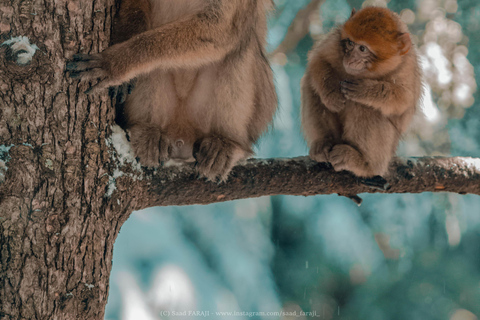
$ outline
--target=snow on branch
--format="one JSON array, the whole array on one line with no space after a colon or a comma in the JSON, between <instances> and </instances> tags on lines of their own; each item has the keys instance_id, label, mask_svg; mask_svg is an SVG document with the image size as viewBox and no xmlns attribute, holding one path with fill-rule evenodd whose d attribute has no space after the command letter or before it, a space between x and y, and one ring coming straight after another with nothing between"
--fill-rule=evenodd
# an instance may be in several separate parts
<instances>
[{"instance_id":1,"label":"snow on branch","mask_svg":"<svg viewBox=\"0 0 480 320\"><path fill-rule=\"evenodd\" d=\"M363 193L407 193L440 192L467 193L480 195L480 159L458 157L452 158L435 157L413 158L397 158L392 160L387 178L361 179L347 172L335 172L329 164L315 162L306 157L287 159L252 159L234 168L227 182L218 184L198 177L193 166L185 166L162 168L152 171L146 170L144 179L135 181L125 175L117 179L118 190L133 193L131 208L137 210L153 206L160 206L206 204L248 198L276 195L288 195L309 196L323 194L339 194L350 198L359 204L361 200L357 195Z\"/></svg>"}]
</instances>

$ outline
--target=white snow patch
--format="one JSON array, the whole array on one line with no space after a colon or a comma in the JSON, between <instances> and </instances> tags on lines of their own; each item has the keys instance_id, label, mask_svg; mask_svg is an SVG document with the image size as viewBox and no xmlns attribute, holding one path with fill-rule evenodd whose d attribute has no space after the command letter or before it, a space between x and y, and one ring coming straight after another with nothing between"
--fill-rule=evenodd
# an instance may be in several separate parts
<instances>
[{"instance_id":1,"label":"white snow patch","mask_svg":"<svg viewBox=\"0 0 480 320\"><path fill-rule=\"evenodd\" d=\"M134 181L143 179L143 171L140 163L136 160L134 152L127 138L124 130L116 124L110 128L112 128L112 135L104 140L109 148L109 153L116 163L116 167L114 170L113 176L109 176L109 179L107 191L105 195L107 197L111 197L117 188L116 183L116 179L123 176L127 176L133 179ZM126 173L121 170L123 166L128 164L131 164L132 170L137 173ZM113 152L111 151L113 146Z\"/></svg>"},{"instance_id":2,"label":"white snow patch","mask_svg":"<svg viewBox=\"0 0 480 320\"><path fill-rule=\"evenodd\" d=\"M30 63L35 53L39 49L36 44L31 44L29 39L25 36L20 36L18 37L12 37L11 39L4 42L0 45L6 45L10 46L14 54L20 51L24 51L24 52L17 54L17 58L16 62L20 65L26 65Z\"/></svg>"},{"instance_id":3,"label":"white snow patch","mask_svg":"<svg viewBox=\"0 0 480 320\"><path fill-rule=\"evenodd\" d=\"M133 168L138 171L141 171L141 166L136 160L134 152L131 147L130 143L127 139L125 131L117 125L112 125L112 133L111 137L107 138L106 142L108 146L113 146L115 150L116 154L116 158L121 166L125 165L127 163L131 163Z\"/></svg>"},{"instance_id":4,"label":"white snow patch","mask_svg":"<svg viewBox=\"0 0 480 320\"><path fill-rule=\"evenodd\" d=\"M96 285L90 284L85 283L85 286L90 290L94 288L95 286Z\"/></svg>"},{"instance_id":5,"label":"white snow patch","mask_svg":"<svg viewBox=\"0 0 480 320\"><path fill-rule=\"evenodd\" d=\"M117 190L116 183L116 181L114 177L110 176L109 175L109 179L107 191L105 195L106 197L110 198L115 190Z\"/></svg>"}]
</instances>

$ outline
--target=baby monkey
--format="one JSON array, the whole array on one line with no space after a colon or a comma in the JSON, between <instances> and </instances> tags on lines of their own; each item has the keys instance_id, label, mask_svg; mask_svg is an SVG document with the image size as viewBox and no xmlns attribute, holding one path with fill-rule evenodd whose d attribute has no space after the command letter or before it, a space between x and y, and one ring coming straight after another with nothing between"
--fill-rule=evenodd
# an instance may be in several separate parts
<instances>
[{"instance_id":1,"label":"baby monkey","mask_svg":"<svg viewBox=\"0 0 480 320\"><path fill-rule=\"evenodd\" d=\"M367 7L357 12L353 10L351 16L344 25L332 31L310 53L307 71L302 81L302 123L311 158L319 162L329 162L336 171L348 170L360 177L370 177L386 174L390 161L396 150L399 140L411 121L422 92L421 73L416 52L412 44L407 27L397 14L385 8Z\"/></svg>"},{"instance_id":2,"label":"baby monkey","mask_svg":"<svg viewBox=\"0 0 480 320\"><path fill-rule=\"evenodd\" d=\"M167 160L196 161L198 173L211 180L225 180L234 165L252 154L252 146L269 125L277 106L277 102L272 73L265 55L267 24L267 12L273 5L272 0L122 0L114 30L113 40L114 44L101 53L89 55L77 55L67 66L71 76L86 81L96 79L102 79L92 90L97 91L109 87L114 89L115 95L127 96L123 111L132 146L142 165L154 167ZM128 94L135 82L135 88Z\"/></svg>"}]
</instances>

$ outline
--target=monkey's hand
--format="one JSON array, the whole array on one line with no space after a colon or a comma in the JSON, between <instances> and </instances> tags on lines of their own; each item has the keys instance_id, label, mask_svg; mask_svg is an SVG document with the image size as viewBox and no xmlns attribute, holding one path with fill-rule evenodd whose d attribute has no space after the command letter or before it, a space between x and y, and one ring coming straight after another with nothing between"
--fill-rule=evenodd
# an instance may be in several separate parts
<instances>
[{"instance_id":1,"label":"monkey's hand","mask_svg":"<svg viewBox=\"0 0 480 320\"><path fill-rule=\"evenodd\" d=\"M412 108L415 104L414 96L413 92L408 90L408 86L403 83L396 83L387 81L368 79L364 79L362 80L347 80L341 82L341 91L347 99L376 109L386 116L403 114L407 109Z\"/></svg>"},{"instance_id":2,"label":"monkey's hand","mask_svg":"<svg viewBox=\"0 0 480 320\"><path fill-rule=\"evenodd\" d=\"M172 143L168 137L162 133L160 129L152 126L150 127L143 125L137 125L130 128L130 139L132 147L141 164L148 167L158 167L160 162L169 161L172 150Z\"/></svg>"},{"instance_id":3,"label":"monkey's hand","mask_svg":"<svg viewBox=\"0 0 480 320\"><path fill-rule=\"evenodd\" d=\"M245 158L248 154L236 143L226 138L212 136L214 137L210 137L204 138L196 142L194 148L194 157L196 158L197 162L196 168L200 175L205 177L211 181L216 181L218 179L222 182L226 181L229 173L235 164L240 160Z\"/></svg>"},{"instance_id":4,"label":"monkey's hand","mask_svg":"<svg viewBox=\"0 0 480 320\"><path fill-rule=\"evenodd\" d=\"M116 54L120 49L119 45L115 45L106 49L104 52L96 54L76 54L71 61L67 63L66 70L70 72L70 78L79 79L82 81L89 81L99 79L100 81L85 92L87 94L97 93L106 88L120 86L129 80L125 75L127 66L116 66L114 65Z\"/></svg>"},{"instance_id":5,"label":"monkey's hand","mask_svg":"<svg viewBox=\"0 0 480 320\"><path fill-rule=\"evenodd\" d=\"M311 146L309 154L310 158L318 162L328 162L329 156L329 154L334 144L333 140L327 139L321 139L314 141Z\"/></svg>"},{"instance_id":6,"label":"monkey's hand","mask_svg":"<svg viewBox=\"0 0 480 320\"><path fill-rule=\"evenodd\" d=\"M371 105L371 99L377 97L381 92L381 88L377 88L382 85L378 80L364 79L357 79L355 80L346 80L341 82L341 91L345 98L352 101L367 105Z\"/></svg>"}]
</instances>

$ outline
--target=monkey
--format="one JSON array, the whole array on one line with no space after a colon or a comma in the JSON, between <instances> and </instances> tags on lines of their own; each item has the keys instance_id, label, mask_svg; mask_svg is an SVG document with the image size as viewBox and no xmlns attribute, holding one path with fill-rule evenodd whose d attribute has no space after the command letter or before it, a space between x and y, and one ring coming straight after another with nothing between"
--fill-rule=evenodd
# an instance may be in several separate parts
<instances>
[{"instance_id":1,"label":"monkey","mask_svg":"<svg viewBox=\"0 0 480 320\"><path fill-rule=\"evenodd\" d=\"M387 8L367 7L357 11L353 10L349 19L341 26L333 30L310 51L306 72L301 83L301 112L302 126L309 150L309 157L318 162L329 162L335 171L349 171L359 177L366 178L385 175L403 132L407 130L421 98L422 84L418 57L406 25L397 14Z\"/></svg>"},{"instance_id":2,"label":"monkey","mask_svg":"<svg viewBox=\"0 0 480 320\"><path fill-rule=\"evenodd\" d=\"M90 93L109 88L122 97L120 102L124 104L125 125L129 133L131 145L141 164L148 167L156 167L169 160L184 162L196 162L195 167L200 175L210 180L226 180L231 170L238 162L251 156L253 145L269 127L277 107L277 99L273 79L273 74L266 56L267 14L273 7L272 0L122 0L114 27L113 45L99 54L78 54L66 65L71 77L85 81L100 79L99 83L86 91Z\"/></svg>"}]
</instances>

